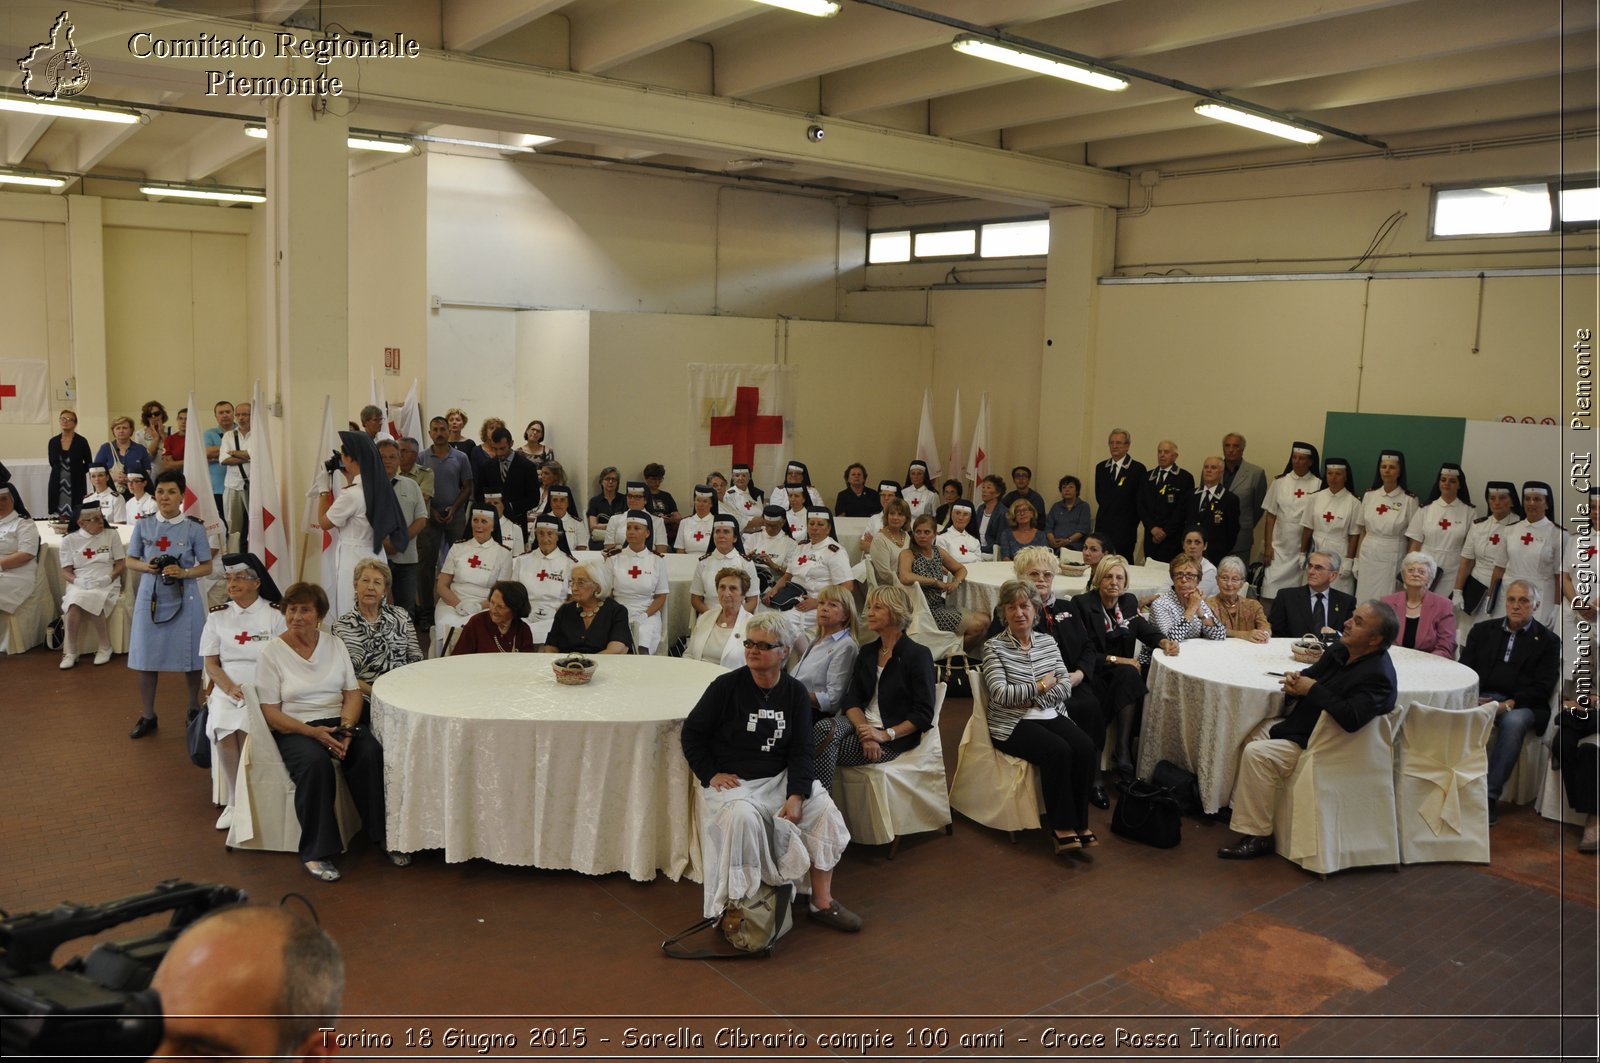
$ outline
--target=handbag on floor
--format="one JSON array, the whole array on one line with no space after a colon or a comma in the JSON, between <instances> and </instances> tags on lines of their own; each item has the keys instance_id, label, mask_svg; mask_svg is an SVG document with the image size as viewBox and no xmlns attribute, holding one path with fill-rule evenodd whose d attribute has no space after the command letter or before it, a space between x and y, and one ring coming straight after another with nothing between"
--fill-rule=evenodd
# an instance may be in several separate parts
<instances>
[{"instance_id":1,"label":"handbag on floor","mask_svg":"<svg viewBox=\"0 0 1600 1063\"><path fill-rule=\"evenodd\" d=\"M205 704L199 709L190 711L186 720L186 738L189 758L194 765L208 771L212 765L211 748L209 733L209 708Z\"/></svg>"},{"instance_id":2,"label":"handbag on floor","mask_svg":"<svg viewBox=\"0 0 1600 1063\"><path fill-rule=\"evenodd\" d=\"M686 959L728 959L769 957L776 942L793 928L794 884L788 883L781 886L762 885L755 895L737 902L731 902L721 915L707 918L662 943L662 950L668 957ZM681 943L687 938L715 925L727 942L738 951L732 953L687 949Z\"/></svg>"},{"instance_id":3,"label":"handbag on floor","mask_svg":"<svg viewBox=\"0 0 1600 1063\"><path fill-rule=\"evenodd\" d=\"M1183 768L1167 760L1160 760L1153 771L1151 780L1156 786L1168 790L1178 802L1180 814L1196 816L1201 815L1202 809L1198 787L1198 776L1193 772Z\"/></svg>"},{"instance_id":4,"label":"handbag on floor","mask_svg":"<svg viewBox=\"0 0 1600 1063\"><path fill-rule=\"evenodd\" d=\"M1123 789L1112 812L1111 831L1120 836L1158 848L1173 848L1181 842L1181 815L1178 799L1167 789L1142 780L1136 780Z\"/></svg>"}]
</instances>

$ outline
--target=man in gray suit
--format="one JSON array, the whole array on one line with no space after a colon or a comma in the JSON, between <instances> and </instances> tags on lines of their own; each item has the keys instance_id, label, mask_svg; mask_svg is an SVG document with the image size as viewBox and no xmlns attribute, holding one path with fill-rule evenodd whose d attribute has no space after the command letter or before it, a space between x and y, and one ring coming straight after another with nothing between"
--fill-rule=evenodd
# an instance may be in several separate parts
<instances>
[{"instance_id":1,"label":"man in gray suit","mask_svg":"<svg viewBox=\"0 0 1600 1063\"><path fill-rule=\"evenodd\" d=\"M1255 527L1260 518L1267 489L1267 479L1262 468L1242 460L1247 440L1239 433L1229 433L1222 441L1224 460L1223 483L1228 490L1239 498L1239 533L1236 541L1228 552L1237 555L1248 564L1251 559Z\"/></svg>"}]
</instances>

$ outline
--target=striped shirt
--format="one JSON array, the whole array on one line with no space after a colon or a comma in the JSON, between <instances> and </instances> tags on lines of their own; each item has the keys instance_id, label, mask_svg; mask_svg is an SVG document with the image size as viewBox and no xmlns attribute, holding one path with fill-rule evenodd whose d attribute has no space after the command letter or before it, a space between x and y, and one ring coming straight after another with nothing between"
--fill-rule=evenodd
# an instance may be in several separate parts
<instances>
[{"instance_id":1,"label":"striped shirt","mask_svg":"<svg viewBox=\"0 0 1600 1063\"><path fill-rule=\"evenodd\" d=\"M1072 692L1065 665L1053 639L1035 632L1031 640L1031 648L1025 648L1006 630L985 642L982 655L982 669L987 701L986 712L991 739L1004 740L1010 736L1021 719L1036 708L1064 715L1063 707ZM1039 692L1038 681L1052 672L1057 678L1057 683L1044 693Z\"/></svg>"},{"instance_id":2,"label":"striped shirt","mask_svg":"<svg viewBox=\"0 0 1600 1063\"><path fill-rule=\"evenodd\" d=\"M410 618L402 611L385 603L380 605L380 616L376 622L369 622L357 607L342 615L333 626L333 634L343 641L349 653L356 676L362 681L370 684L387 672L421 660L417 637Z\"/></svg>"},{"instance_id":3,"label":"striped shirt","mask_svg":"<svg viewBox=\"0 0 1600 1063\"><path fill-rule=\"evenodd\" d=\"M1227 629L1203 598L1194 618L1185 619L1184 608L1178 601L1174 592L1168 591L1156 598L1150 605L1150 618L1166 638L1178 642L1201 637L1214 640L1227 638ZM1203 621L1208 617L1215 622L1208 627Z\"/></svg>"}]
</instances>

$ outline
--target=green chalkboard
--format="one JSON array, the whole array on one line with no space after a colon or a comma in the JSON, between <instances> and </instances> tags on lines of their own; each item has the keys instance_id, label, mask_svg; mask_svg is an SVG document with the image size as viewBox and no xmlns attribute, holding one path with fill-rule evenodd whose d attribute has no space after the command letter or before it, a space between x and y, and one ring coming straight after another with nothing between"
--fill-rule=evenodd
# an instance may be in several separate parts
<instances>
[{"instance_id":1,"label":"green chalkboard","mask_svg":"<svg viewBox=\"0 0 1600 1063\"><path fill-rule=\"evenodd\" d=\"M1341 456L1351 463L1351 488L1358 496L1369 489L1376 471L1378 455L1383 449L1397 449L1405 454L1408 487L1422 501L1430 494L1440 463L1447 461L1460 463L1464 444L1466 419L1461 418L1331 412L1326 415L1321 456ZM1480 491L1473 494L1473 501L1482 509Z\"/></svg>"}]
</instances>

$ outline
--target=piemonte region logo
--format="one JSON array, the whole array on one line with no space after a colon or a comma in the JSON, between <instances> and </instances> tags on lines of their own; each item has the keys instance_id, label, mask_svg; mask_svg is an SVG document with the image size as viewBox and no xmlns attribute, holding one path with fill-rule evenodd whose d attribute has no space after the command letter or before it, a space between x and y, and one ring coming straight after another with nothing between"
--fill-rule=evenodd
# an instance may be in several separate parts
<instances>
[{"instance_id":1,"label":"piemonte region logo","mask_svg":"<svg viewBox=\"0 0 1600 1063\"><path fill-rule=\"evenodd\" d=\"M75 28L67 11L62 11L51 28L49 40L31 47L25 57L16 62L23 73L22 88L31 97L38 100L54 100L78 95L88 86L91 74L89 64L73 45Z\"/></svg>"}]
</instances>

